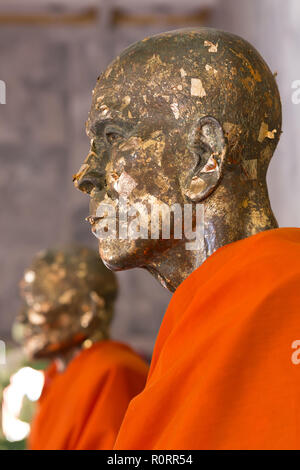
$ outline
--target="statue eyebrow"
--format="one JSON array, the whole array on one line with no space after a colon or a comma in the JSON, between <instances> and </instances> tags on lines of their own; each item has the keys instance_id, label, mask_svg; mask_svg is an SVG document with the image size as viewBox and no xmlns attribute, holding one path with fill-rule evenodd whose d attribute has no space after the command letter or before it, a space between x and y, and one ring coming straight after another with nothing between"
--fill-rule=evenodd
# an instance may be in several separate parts
<instances>
[{"instance_id":1,"label":"statue eyebrow","mask_svg":"<svg viewBox=\"0 0 300 470\"><path fill-rule=\"evenodd\" d=\"M91 133L92 134L96 136L102 134L102 133L104 129L107 124L113 124L115 121L111 119L96 119L87 129L87 134Z\"/></svg>"},{"instance_id":2,"label":"statue eyebrow","mask_svg":"<svg viewBox=\"0 0 300 470\"><path fill-rule=\"evenodd\" d=\"M87 135L91 134L94 136L98 136L103 134L104 128L108 125L113 125L121 127L124 129L128 128L128 123L121 119L112 118L109 118L105 119L96 119L93 123L92 121L91 125L87 127Z\"/></svg>"}]
</instances>

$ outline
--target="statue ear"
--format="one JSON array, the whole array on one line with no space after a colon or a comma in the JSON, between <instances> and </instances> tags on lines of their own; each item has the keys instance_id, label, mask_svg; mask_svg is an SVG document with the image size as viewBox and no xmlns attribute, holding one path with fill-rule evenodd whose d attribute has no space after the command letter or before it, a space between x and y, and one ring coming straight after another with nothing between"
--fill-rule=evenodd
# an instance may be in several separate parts
<instances>
[{"instance_id":1,"label":"statue ear","mask_svg":"<svg viewBox=\"0 0 300 470\"><path fill-rule=\"evenodd\" d=\"M207 197L211 193L212 193L220 181L226 153L226 142L221 124L215 118L208 116L197 119L189 133L189 147L196 158L196 164L191 173L190 177L187 182L185 190L185 194L192 202L199 202Z\"/></svg>"}]
</instances>

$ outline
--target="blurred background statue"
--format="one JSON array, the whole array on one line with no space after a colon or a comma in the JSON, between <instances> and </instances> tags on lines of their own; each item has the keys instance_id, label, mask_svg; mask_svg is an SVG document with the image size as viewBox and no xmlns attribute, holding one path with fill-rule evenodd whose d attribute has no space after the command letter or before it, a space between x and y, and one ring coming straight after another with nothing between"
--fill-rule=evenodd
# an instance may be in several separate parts
<instances>
[{"instance_id":1,"label":"blurred background statue","mask_svg":"<svg viewBox=\"0 0 300 470\"><path fill-rule=\"evenodd\" d=\"M113 314L114 304L117 294L117 285L115 277L99 260L96 251L83 247L72 247L67 249L51 249L38 254L29 268L25 271L21 284L21 293L24 303L22 313L18 316L14 329L15 337L23 344L26 355L32 359L49 359L51 362L45 374L44 385L29 438L29 448L35 449L108 449L112 447L129 401L144 388L148 366L132 349L121 343L111 340L109 329Z\"/></svg>"},{"instance_id":2,"label":"blurred background statue","mask_svg":"<svg viewBox=\"0 0 300 470\"><path fill-rule=\"evenodd\" d=\"M26 270L20 285L21 295L24 301L23 312L18 316L14 334L20 335L26 354L32 358L61 357L61 366L64 367L82 345L90 345L96 341L100 341L109 338L109 330L113 315L113 308L117 295L117 284L116 277L98 260L94 251L90 249L74 247L60 250L48 250L39 254L34 260L30 268Z\"/></svg>"}]
</instances>

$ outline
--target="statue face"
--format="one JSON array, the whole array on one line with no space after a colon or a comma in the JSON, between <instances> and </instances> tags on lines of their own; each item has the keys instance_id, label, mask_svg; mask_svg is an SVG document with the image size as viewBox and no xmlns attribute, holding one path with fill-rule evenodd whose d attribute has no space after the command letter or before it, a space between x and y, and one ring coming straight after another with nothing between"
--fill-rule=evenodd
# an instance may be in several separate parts
<instances>
[{"instance_id":1,"label":"statue face","mask_svg":"<svg viewBox=\"0 0 300 470\"><path fill-rule=\"evenodd\" d=\"M65 249L51 249L38 253L31 265L25 272L20 284L20 292L23 302L23 308L15 323L16 339L24 345L28 357L51 357L61 353L65 353L73 347L82 344L84 340L97 333L102 334L105 338L112 315L112 303L116 296L117 290L115 275L100 262L96 252L84 247L72 246Z\"/></svg>"},{"instance_id":2,"label":"statue face","mask_svg":"<svg viewBox=\"0 0 300 470\"><path fill-rule=\"evenodd\" d=\"M192 213L191 230L197 227L196 205L206 206L226 175L228 182L241 180L242 184L234 184L235 189L243 199L253 186L251 180L264 181L267 166L280 134L280 101L275 81L267 66L257 52L247 43L236 36L210 29L176 31L159 35L134 44L116 59L99 78L93 94L92 106L87 123L87 133L91 140L91 150L75 178L75 185L90 195L90 220L93 232L98 236L100 256L108 267L116 270L140 266L146 267L175 248L187 242L181 217L174 222L182 226L182 237L178 237L169 212L166 216L171 222L170 237L163 236L164 208L179 205L183 219L184 205L190 205ZM226 224L226 201L219 195L212 210L219 226ZM119 228L124 226L124 215L119 209L121 199L126 205L126 238ZM159 222L151 219L152 207L163 213ZM157 223L159 236L153 236L151 229ZM257 161L253 162L253 155L263 156ZM103 238L105 223L108 234ZM245 168L251 170L248 178ZM210 220L202 224L212 225ZM135 235L140 230L140 239Z\"/></svg>"},{"instance_id":3,"label":"statue face","mask_svg":"<svg viewBox=\"0 0 300 470\"><path fill-rule=\"evenodd\" d=\"M180 188L178 169L175 163L178 159L177 155L186 152L180 136L181 129L174 117L168 115L163 108L156 111L152 108L146 113L137 119L129 118L128 114L132 116L128 107L122 110L122 96L119 102L113 101L116 95L116 90L105 88L105 98L98 100L104 92L100 86L96 91L96 101L102 107L110 109L109 118L103 117L97 112L97 105L93 106L90 119L88 123L88 133L92 140L91 150L96 161L95 170L99 176L90 194L90 215L96 218L99 205L104 202L114 207L122 200L127 204L128 214L127 239L122 239L118 237L98 240L101 257L108 266L115 269L131 266L138 266L148 262L149 257L155 256L156 250L160 252L174 244L179 240L169 239L151 239L151 223L150 216L152 207L160 208L164 205L170 206L175 203L183 204L183 199ZM130 229L136 225L142 226L149 238L132 239ZM126 99L132 103L132 107L139 108L138 99L133 95L129 95ZM120 211L116 211L116 223L119 228L121 216ZM92 225L92 230L97 234L97 222ZM100 184L105 178L105 183ZM133 209L137 208L138 214Z\"/></svg>"}]
</instances>

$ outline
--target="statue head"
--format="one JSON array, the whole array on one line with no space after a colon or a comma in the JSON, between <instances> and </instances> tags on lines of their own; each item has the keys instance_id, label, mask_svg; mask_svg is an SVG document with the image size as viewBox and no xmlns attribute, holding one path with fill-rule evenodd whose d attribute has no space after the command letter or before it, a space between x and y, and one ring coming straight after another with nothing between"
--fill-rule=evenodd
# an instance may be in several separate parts
<instances>
[{"instance_id":1,"label":"statue head","mask_svg":"<svg viewBox=\"0 0 300 470\"><path fill-rule=\"evenodd\" d=\"M96 236L103 227L103 219L108 220L111 215L98 210L103 203L116 209L122 197L130 207L142 207L137 223L132 214L128 221L148 231L148 236L119 237L99 237L100 255L106 265L114 270L141 267L148 269L169 289L174 290L181 281L220 246L277 226L270 207L266 182L267 169L281 134L281 101L274 76L261 56L249 43L237 36L213 29L202 28L172 31L147 38L134 44L117 57L99 77L93 93L92 104L87 123L87 133L91 140L91 149L84 163L74 178L76 186L91 197L90 221ZM186 250L187 239L183 226L181 238L171 228L169 237L162 237L163 210L158 222L159 236L151 237L151 207L171 207L175 204L181 207L190 206L193 230L201 224L201 239L195 250ZM197 220L197 207L201 209L201 221ZM172 209L173 221L179 216ZM180 218L177 228L184 223Z\"/></svg>"},{"instance_id":2,"label":"statue head","mask_svg":"<svg viewBox=\"0 0 300 470\"><path fill-rule=\"evenodd\" d=\"M109 327L113 314L113 306L117 293L117 287L115 275L105 267L94 250L83 247L74 246L66 249L51 249L38 253L30 266L25 272L20 284L20 290L23 301L22 311L17 318L15 329L19 340L23 343L25 351L30 358L48 358L62 356L69 353L73 348L84 344L91 344L93 340L108 339Z\"/></svg>"}]
</instances>

